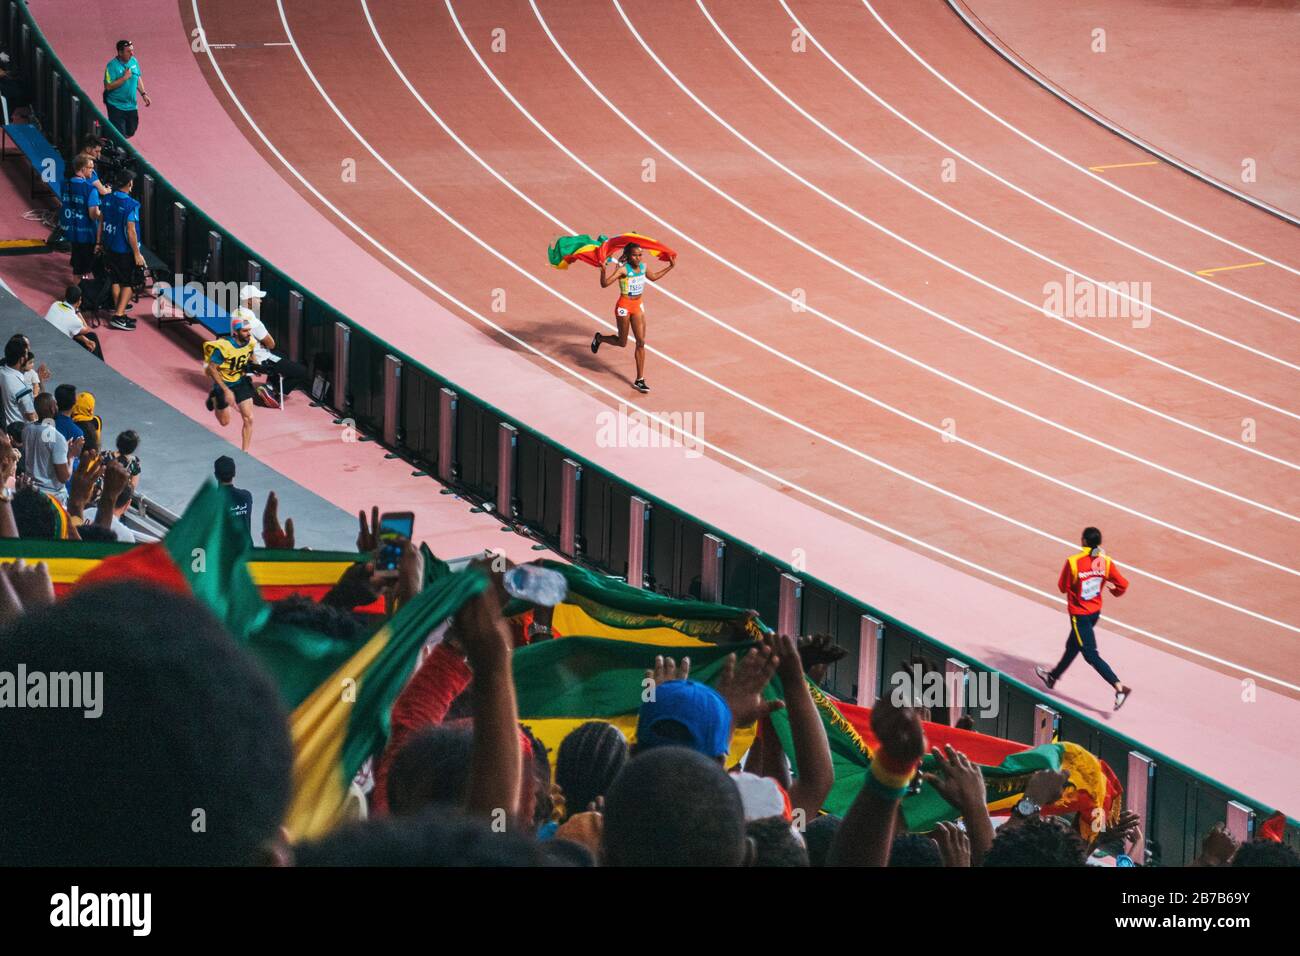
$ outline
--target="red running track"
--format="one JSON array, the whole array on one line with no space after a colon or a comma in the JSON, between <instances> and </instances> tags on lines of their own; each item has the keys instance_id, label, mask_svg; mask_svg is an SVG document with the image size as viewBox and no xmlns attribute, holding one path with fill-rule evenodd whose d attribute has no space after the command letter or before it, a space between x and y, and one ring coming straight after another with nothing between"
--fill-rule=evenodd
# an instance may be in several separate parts
<instances>
[{"instance_id":1,"label":"red running track","mask_svg":"<svg viewBox=\"0 0 1300 956\"><path fill-rule=\"evenodd\" d=\"M238 125L283 177L380 261L474 326L495 325L493 350L518 371L517 355L567 382L553 387L585 415L595 402L703 414L707 457L730 468L700 467L675 498L723 526L740 509L760 545L767 525L808 558L808 568L1016 676L1057 655L1066 625L1053 592L1056 571L1083 524L1099 524L1134 587L1108 606L1102 647L1142 690L1115 724L1283 806L1296 775L1279 784L1268 724L1289 714L1300 683L1293 538L1300 448L1295 386L1300 247L1295 230L1170 168L1096 175L1085 167L1147 158L1028 82L985 47L940 1L735 4L688 0L659 4L337 2L266 4L229 0L182 8L187 32L199 17L213 51L198 62ZM630 390L631 354L586 349L592 331L609 329L612 301L587 270L549 271L540 250L556 233L632 229L653 234L681 251L680 267L648 298L650 400ZM1048 295L1053 285L1089 281L1126 282L1153 308L1150 320L1077 314ZM441 369L461 359L441 351L442 313L431 304L424 343L409 311L366 323ZM1069 702L1107 717L1105 687L1083 668L1069 676ZM1242 707L1238 677L1258 680L1265 707ZM340 177L343 161L355 160L356 182ZM1264 266L1197 275L1258 259Z\"/></svg>"},{"instance_id":2,"label":"red running track","mask_svg":"<svg viewBox=\"0 0 1300 956\"><path fill-rule=\"evenodd\" d=\"M1135 23L1130 0L1085 0L1048 6L1027 0L949 0L1013 60L1111 125L1190 166L1195 171L1300 221L1300 130L1294 122L1260 122L1263 117L1286 117L1300 98L1300 59L1294 55L1294 39L1300 35L1300 0L1271 0L1267 3L1150 4Z\"/></svg>"}]
</instances>

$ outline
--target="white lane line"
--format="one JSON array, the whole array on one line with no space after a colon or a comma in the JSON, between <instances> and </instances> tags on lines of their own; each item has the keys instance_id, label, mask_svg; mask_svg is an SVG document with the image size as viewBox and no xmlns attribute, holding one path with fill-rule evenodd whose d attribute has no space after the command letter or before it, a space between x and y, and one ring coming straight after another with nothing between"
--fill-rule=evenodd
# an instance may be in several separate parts
<instances>
[{"instance_id":1,"label":"white lane line","mask_svg":"<svg viewBox=\"0 0 1300 956\"><path fill-rule=\"evenodd\" d=\"M1059 596L1038 589L907 534L803 487L792 480L779 476L705 440L688 434L681 426L650 412L535 347L459 300L395 254L348 217L316 188L275 146L253 119L231 87L209 48L206 54L226 93L249 125L280 163L320 202L368 243L419 282L486 326L565 374L614 401L619 401L684 439L690 438L722 457L831 509L978 573L1047 600L1054 607L1059 605ZM1109 616L1108 623L1143 637L1291 690L1300 691L1300 686L1161 636ZM191 0L196 25L203 29L197 0ZM282 23L293 43L281 0L277 0ZM610 323L592 315L600 326L612 328ZM301 53L294 43L295 52L306 70ZM1281 624L1285 629L1300 630L1289 625Z\"/></svg>"},{"instance_id":2,"label":"white lane line","mask_svg":"<svg viewBox=\"0 0 1300 956\"><path fill-rule=\"evenodd\" d=\"M675 296L679 302L706 319L784 361L838 388L927 430L946 440L953 440L995 460L1059 487L1156 525L1284 572L1300 576L1300 570L1273 562L1206 537L1086 490L1017 461L960 436L951 435L943 429L829 376L735 328L690 303ZM483 158L450 127L417 89L396 61L377 28L366 0L360 1L373 37L392 70L428 115L458 146L486 172L551 224L565 233L575 233L574 227L560 219L518 188ZM1282 513L1293 521L1298 518Z\"/></svg>"},{"instance_id":3,"label":"white lane line","mask_svg":"<svg viewBox=\"0 0 1300 956\"><path fill-rule=\"evenodd\" d=\"M872 16L891 37L918 63L933 76L971 105L1022 139L1075 170L1140 204L1186 227L1256 258L1261 259L1288 272L1300 276L1300 270L1268 257L1187 220L1123 188L1116 183L1101 176L1074 162L1015 126L980 103L938 71L907 44L879 14L868 0L860 0ZM1288 315L1293 320L1300 321L1297 317ZM1266 306L1271 311L1278 311Z\"/></svg>"},{"instance_id":4,"label":"white lane line","mask_svg":"<svg viewBox=\"0 0 1300 956\"><path fill-rule=\"evenodd\" d=\"M1164 523L1059 480L974 443L961 436L954 436L936 426L838 380L761 341L661 287L655 287L655 291L662 293L715 325L805 371L857 397L921 427L1048 481L1160 524ZM1072 436L1194 485L1292 521L1300 521L1300 517L1218 487L1110 445L1085 433L1076 431L961 381L921 363L915 364L1010 409ZM372 35L394 72L425 111L458 146L483 169L523 202L564 232L573 233L574 228L540 205L506 178L461 138L432 107L401 68L383 41L365 0L361 1ZM1170 529L1182 532L1181 528L1169 525Z\"/></svg>"},{"instance_id":5,"label":"white lane line","mask_svg":"<svg viewBox=\"0 0 1300 956\"><path fill-rule=\"evenodd\" d=\"M889 472L1026 531L1072 548L1073 543L949 491L887 463L764 405L654 349L649 350L689 375L776 419ZM579 312L596 319L595 315L555 290L521 267L512 259L494 248L444 211L396 170L356 129L324 90L296 44L294 49L304 70L324 101L364 148L417 198L477 244L528 280ZM1299 634L1300 628L1238 606L1129 564L1132 572L1264 621ZM529 115L483 60L464 31L450 0L443 0L464 44L484 72L525 116ZM284 14L282 0L277 0L286 32L292 41L293 37Z\"/></svg>"},{"instance_id":6,"label":"white lane line","mask_svg":"<svg viewBox=\"0 0 1300 956\"><path fill-rule=\"evenodd\" d=\"M714 29L736 57L767 87L809 122L871 166L910 190L983 231L1056 268L1103 289L1103 283L1020 242L960 210L893 171L860 149L815 117L788 95L750 61L718 23L701 0L695 1ZM635 28L617 0L612 0L621 17L643 49L678 87L729 132L797 180L858 219L880 229L875 223L857 210L822 190L757 147L705 104L671 71ZM1300 372L1300 366L1278 356L1197 324L1124 292L1117 292L1116 296L1226 344L1242 349L1264 359ZM1115 341L1069 321L1062 315L1030 302L976 276L886 230L880 230L951 269L1029 308L1116 345Z\"/></svg>"},{"instance_id":7,"label":"white lane line","mask_svg":"<svg viewBox=\"0 0 1300 956\"><path fill-rule=\"evenodd\" d=\"M1101 394L1246 453L1269 460L1294 470L1300 470L1300 466L1252 446L1244 445L1112 391L1096 383L1060 369L961 323L897 292L836 260L763 217L706 179L638 127L586 76L555 37L534 2L529 0L535 16L555 48L578 77L618 118L649 145L663 154L694 179L738 209L788 240L885 294L1005 352L1086 388L1095 394ZM635 208L675 233L728 268L802 310L812 313L860 339L879 344L862 333L830 318L804 301L770 285L709 248L649 210L602 176L565 146L544 126L501 84L470 43L465 42L487 74L528 121L579 166ZM1295 417L1292 413L1277 408L1281 414Z\"/></svg>"}]
</instances>

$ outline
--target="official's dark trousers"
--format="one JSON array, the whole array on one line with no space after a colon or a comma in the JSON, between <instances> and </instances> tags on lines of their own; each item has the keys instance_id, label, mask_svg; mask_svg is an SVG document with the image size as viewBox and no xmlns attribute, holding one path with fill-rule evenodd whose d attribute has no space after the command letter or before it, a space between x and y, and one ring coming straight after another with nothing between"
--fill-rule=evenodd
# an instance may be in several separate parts
<instances>
[{"instance_id":1,"label":"official's dark trousers","mask_svg":"<svg viewBox=\"0 0 1300 956\"><path fill-rule=\"evenodd\" d=\"M1098 652L1095 639L1094 628L1100 617L1100 611L1090 615L1082 616L1071 615L1071 629L1062 658L1050 673L1054 681L1061 677L1077 656L1081 653L1088 664L1110 685L1118 684L1118 678L1107 663Z\"/></svg>"}]
</instances>

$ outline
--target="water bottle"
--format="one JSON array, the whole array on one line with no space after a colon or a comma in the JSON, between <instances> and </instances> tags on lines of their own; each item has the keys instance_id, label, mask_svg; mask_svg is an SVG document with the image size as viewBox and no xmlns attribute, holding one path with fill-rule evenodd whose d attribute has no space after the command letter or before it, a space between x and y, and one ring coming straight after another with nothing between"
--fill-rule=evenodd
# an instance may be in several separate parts
<instances>
[{"instance_id":1,"label":"water bottle","mask_svg":"<svg viewBox=\"0 0 1300 956\"><path fill-rule=\"evenodd\" d=\"M567 581L563 574L557 571L533 565L519 565L505 573L503 582L506 592L512 597L523 600L535 605L552 607L563 602L567 594Z\"/></svg>"}]
</instances>

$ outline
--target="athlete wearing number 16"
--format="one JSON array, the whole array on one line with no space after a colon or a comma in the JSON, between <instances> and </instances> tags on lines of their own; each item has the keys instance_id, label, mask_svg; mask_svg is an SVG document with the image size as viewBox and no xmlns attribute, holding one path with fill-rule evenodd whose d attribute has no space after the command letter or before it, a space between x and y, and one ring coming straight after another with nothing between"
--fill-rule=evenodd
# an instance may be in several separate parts
<instances>
[{"instance_id":1,"label":"athlete wearing number 16","mask_svg":"<svg viewBox=\"0 0 1300 956\"><path fill-rule=\"evenodd\" d=\"M630 328L635 340L636 379L632 385L642 393L650 391L644 377L645 318L642 297L646 281L656 282L674 268L675 259L670 259L667 265L655 272L648 272L644 262L642 246L630 242L624 249L618 260L609 257L602 265L600 278L602 290L618 281L620 288L620 296L616 305L617 335L596 333L591 344L592 353L597 353L602 342L625 348Z\"/></svg>"},{"instance_id":2,"label":"athlete wearing number 16","mask_svg":"<svg viewBox=\"0 0 1300 956\"><path fill-rule=\"evenodd\" d=\"M1103 588L1108 584L1111 595L1118 597L1124 594L1129 584L1113 561L1101 548L1102 536L1098 528L1088 527L1082 534L1083 550L1068 557L1058 580L1058 589L1067 596L1067 606L1071 622L1071 629L1062 658L1051 671L1035 666L1035 672L1050 691L1079 653L1115 690L1114 710L1118 710L1132 693L1131 688L1121 682L1107 663L1098 653L1094 631L1101 614Z\"/></svg>"}]
</instances>

